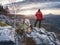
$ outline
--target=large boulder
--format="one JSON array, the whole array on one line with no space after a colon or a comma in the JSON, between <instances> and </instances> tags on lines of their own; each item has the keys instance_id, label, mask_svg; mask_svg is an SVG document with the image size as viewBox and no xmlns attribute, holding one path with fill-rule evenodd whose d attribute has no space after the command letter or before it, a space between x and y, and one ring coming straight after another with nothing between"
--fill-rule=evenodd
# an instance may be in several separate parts
<instances>
[{"instance_id":1,"label":"large boulder","mask_svg":"<svg viewBox=\"0 0 60 45\"><path fill-rule=\"evenodd\" d=\"M11 41L15 43L15 29L10 26L6 26L2 27L0 25L0 42L6 42Z\"/></svg>"},{"instance_id":2,"label":"large boulder","mask_svg":"<svg viewBox=\"0 0 60 45\"><path fill-rule=\"evenodd\" d=\"M31 37L35 40L37 45L60 45L59 41L56 37L55 33L53 32L49 32L47 31L43 28L33 28L33 32L32 30L31 33L29 33L25 34L29 37Z\"/></svg>"}]
</instances>

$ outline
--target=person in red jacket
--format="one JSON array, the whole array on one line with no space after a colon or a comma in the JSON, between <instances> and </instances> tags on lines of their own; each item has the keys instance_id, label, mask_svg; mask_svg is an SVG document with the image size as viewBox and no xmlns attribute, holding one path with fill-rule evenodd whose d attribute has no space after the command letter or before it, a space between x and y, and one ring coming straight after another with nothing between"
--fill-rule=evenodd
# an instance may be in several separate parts
<instances>
[{"instance_id":1,"label":"person in red jacket","mask_svg":"<svg viewBox=\"0 0 60 45\"><path fill-rule=\"evenodd\" d=\"M42 13L40 9L39 8L35 15L36 17L36 21L34 25L36 27L37 22L39 22L39 29L41 26L41 21L43 17Z\"/></svg>"}]
</instances>

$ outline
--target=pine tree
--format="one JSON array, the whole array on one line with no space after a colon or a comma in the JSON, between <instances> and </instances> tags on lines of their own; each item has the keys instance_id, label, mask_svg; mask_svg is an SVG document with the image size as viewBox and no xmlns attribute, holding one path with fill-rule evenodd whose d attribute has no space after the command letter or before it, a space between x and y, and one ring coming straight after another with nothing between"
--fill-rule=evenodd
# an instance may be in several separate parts
<instances>
[{"instance_id":1,"label":"pine tree","mask_svg":"<svg viewBox=\"0 0 60 45\"><path fill-rule=\"evenodd\" d=\"M8 14L9 12L8 6L6 6L5 10L1 4L0 6L0 14Z\"/></svg>"}]
</instances>

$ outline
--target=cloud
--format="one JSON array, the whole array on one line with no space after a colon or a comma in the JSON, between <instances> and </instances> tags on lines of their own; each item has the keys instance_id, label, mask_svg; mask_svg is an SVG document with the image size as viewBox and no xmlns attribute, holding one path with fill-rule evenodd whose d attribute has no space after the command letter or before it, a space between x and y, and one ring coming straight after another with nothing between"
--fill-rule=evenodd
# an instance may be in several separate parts
<instances>
[{"instance_id":1,"label":"cloud","mask_svg":"<svg viewBox=\"0 0 60 45\"><path fill-rule=\"evenodd\" d=\"M0 0L0 4L4 5L5 4L6 4L17 2L21 2L25 0Z\"/></svg>"},{"instance_id":2,"label":"cloud","mask_svg":"<svg viewBox=\"0 0 60 45\"><path fill-rule=\"evenodd\" d=\"M36 12L36 10L40 8L42 10L42 12L44 12L44 14L47 14L51 12L52 13L60 14L59 10L60 11L60 2L57 1L55 2L55 1L53 2L53 1L50 1L50 2L41 2L41 3L39 2L38 1L37 2L34 0L35 2L31 2L31 0L28 0L28 1L26 0L20 3L16 3L17 7L16 7L16 10L14 10L12 9L11 13L13 11L13 12L16 11L16 13L24 13L24 14L27 14L27 12L31 12L32 13ZM25 1L27 1L27 3ZM45 10L47 11L45 12ZM11 7L12 8L13 6ZM47 13L46 13L47 12Z\"/></svg>"},{"instance_id":3,"label":"cloud","mask_svg":"<svg viewBox=\"0 0 60 45\"><path fill-rule=\"evenodd\" d=\"M57 2L58 1L59 3L60 0L25 0L26 3L30 2L29 3L31 2L36 3L41 2L39 3L44 2Z\"/></svg>"},{"instance_id":4,"label":"cloud","mask_svg":"<svg viewBox=\"0 0 60 45\"><path fill-rule=\"evenodd\" d=\"M19 11L30 10L34 10L35 8L35 10L40 8L41 9L60 9L60 2L47 2L43 3L38 3L34 4L36 3L26 4L24 5L23 3L23 7L22 5L19 9L18 7L20 6L18 6L15 8L21 10ZM17 9L17 11L18 11L18 10Z\"/></svg>"},{"instance_id":5,"label":"cloud","mask_svg":"<svg viewBox=\"0 0 60 45\"><path fill-rule=\"evenodd\" d=\"M42 1L60 1L60 0L25 0L28 1L34 2L34 1L36 2L39 1L37 2Z\"/></svg>"}]
</instances>

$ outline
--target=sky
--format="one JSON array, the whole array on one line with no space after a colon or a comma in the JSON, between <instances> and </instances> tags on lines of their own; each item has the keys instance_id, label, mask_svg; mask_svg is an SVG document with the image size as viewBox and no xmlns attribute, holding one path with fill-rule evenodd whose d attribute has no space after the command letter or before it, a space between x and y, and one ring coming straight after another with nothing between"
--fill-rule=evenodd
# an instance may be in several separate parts
<instances>
[{"instance_id":1,"label":"sky","mask_svg":"<svg viewBox=\"0 0 60 45\"><path fill-rule=\"evenodd\" d=\"M38 9L42 9L41 10L43 14L43 15L50 14L51 14L51 13L56 15L60 15L60 0L0 0L0 5L2 2L2 5L4 5L8 4L10 12L11 13L21 14L28 15L34 15L37 11ZM13 3L13 4L12 5L12 3Z\"/></svg>"},{"instance_id":2,"label":"sky","mask_svg":"<svg viewBox=\"0 0 60 45\"><path fill-rule=\"evenodd\" d=\"M20 2L24 0L0 0L0 4L2 4L2 5L11 3L16 2Z\"/></svg>"}]
</instances>

